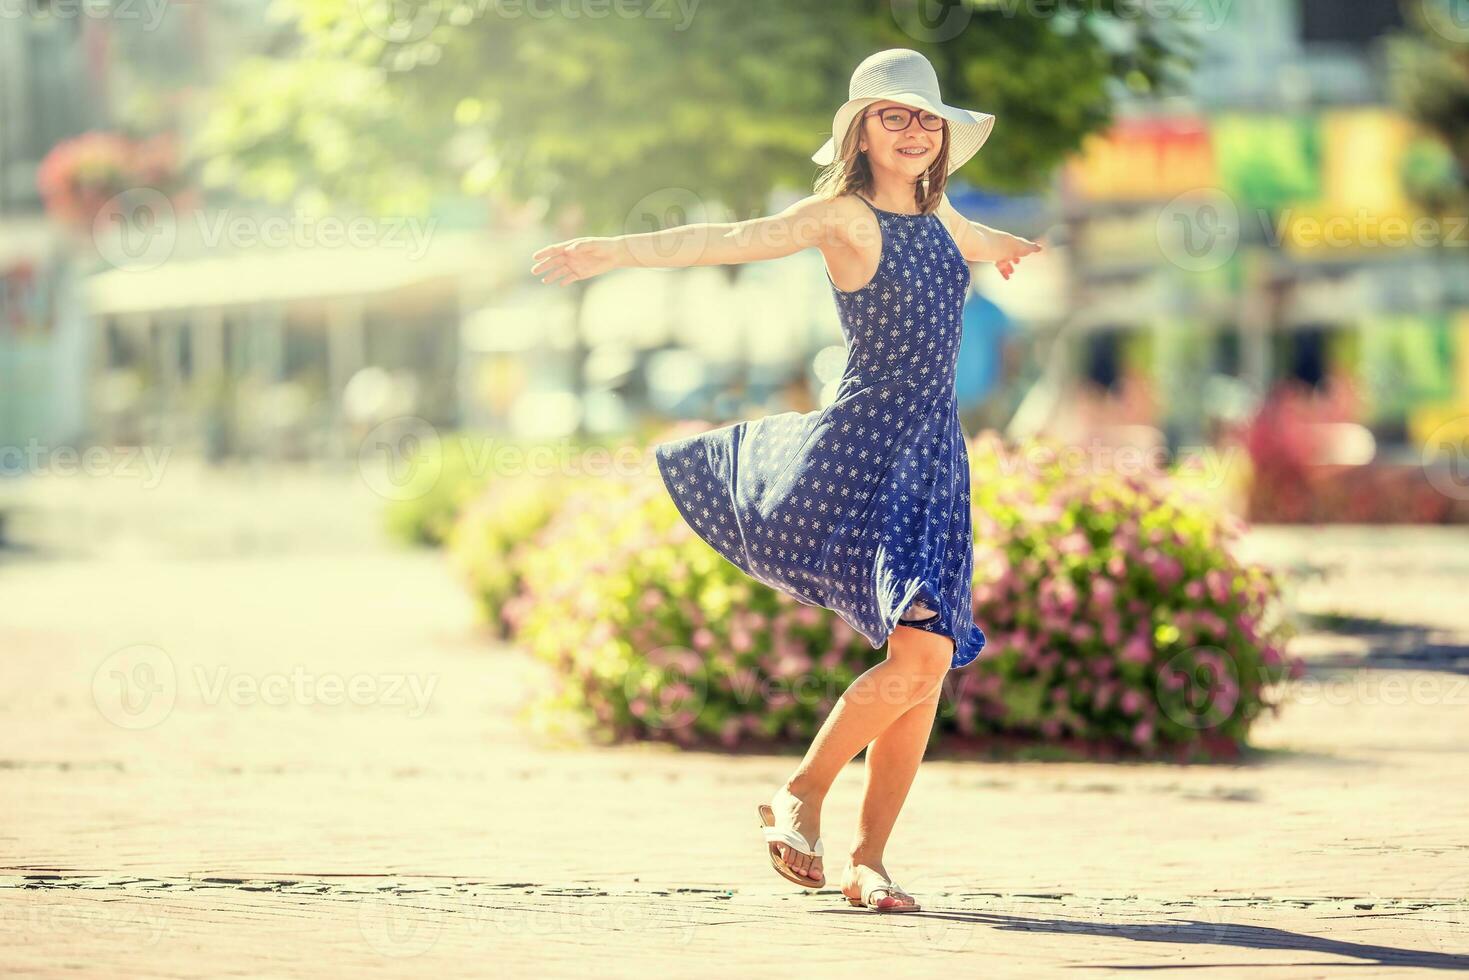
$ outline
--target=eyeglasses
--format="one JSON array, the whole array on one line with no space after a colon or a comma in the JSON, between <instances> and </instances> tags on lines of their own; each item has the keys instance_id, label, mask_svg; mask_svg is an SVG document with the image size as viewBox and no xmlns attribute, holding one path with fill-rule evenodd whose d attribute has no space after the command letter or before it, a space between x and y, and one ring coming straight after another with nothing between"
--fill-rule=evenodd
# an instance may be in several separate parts
<instances>
[{"instance_id":1,"label":"eyeglasses","mask_svg":"<svg viewBox=\"0 0 1469 980\"><path fill-rule=\"evenodd\" d=\"M921 127L930 131L938 131L943 127L944 118L935 113L907 107L894 106L865 113L863 117L879 115L886 130L897 132L905 130L910 124L913 118L917 115Z\"/></svg>"}]
</instances>

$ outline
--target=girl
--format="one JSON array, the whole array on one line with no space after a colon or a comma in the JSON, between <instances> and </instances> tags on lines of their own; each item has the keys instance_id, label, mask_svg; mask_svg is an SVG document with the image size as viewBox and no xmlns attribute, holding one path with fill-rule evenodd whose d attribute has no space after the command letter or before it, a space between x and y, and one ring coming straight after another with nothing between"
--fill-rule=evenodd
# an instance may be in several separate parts
<instances>
[{"instance_id":1,"label":"girl","mask_svg":"<svg viewBox=\"0 0 1469 980\"><path fill-rule=\"evenodd\" d=\"M971 612L972 544L967 450L957 413L954 377L971 262L995 262L1004 278L1040 245L966 220L944 194L947 177L980 149L994 125L994 116L944 104L933 67L919 52L900 48L878 52L856 67L828 140L811 158L826 167L813 194L772 217L730 224L697 224L649 234L573 239L536 251L531 272L561 286L624 266L680 267L762 261L814 247L821 250L847 344L848 360L833 403L817 412L786 412L725 426L653 446L663 483L691 529L745 573L810 605L832 609L877 648L887 642L887 658L858 677L838 700L799 766L758 812L771 863L782 876L805 887L824 887L821 804L839 772L866 746L866 780L857 833L840 880L849 903L878 911L916 911L920 905L890 878L883 861L885 845L923 757L946 672L974 661L986 641Z\"/></svg>"}]
</instances>

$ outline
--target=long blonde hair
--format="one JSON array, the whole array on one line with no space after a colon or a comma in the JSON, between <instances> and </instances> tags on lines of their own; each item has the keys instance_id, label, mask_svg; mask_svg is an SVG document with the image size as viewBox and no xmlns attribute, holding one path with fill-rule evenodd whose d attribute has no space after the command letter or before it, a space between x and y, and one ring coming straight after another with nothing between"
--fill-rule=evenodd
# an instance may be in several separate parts
<instances>
[{"instance_id":1,"label":"long blonde hair","mask_svg":"<svg viewBox=\"0 0 1469 980\"><path fill-rule=\"evenodd\" d=\"M866 117L859 113L852 121L831 163L822 168L814 183L814 193L827 199L861 191L870 197L873 187L873 175L867 154L859 149L861 129ZM950 124L945 119L942 130L943 136L941 148L922 176L914 184L914 203L920 213L932 213L942 200L947 184L950 137Z\"/></svg>"}]
</instances>

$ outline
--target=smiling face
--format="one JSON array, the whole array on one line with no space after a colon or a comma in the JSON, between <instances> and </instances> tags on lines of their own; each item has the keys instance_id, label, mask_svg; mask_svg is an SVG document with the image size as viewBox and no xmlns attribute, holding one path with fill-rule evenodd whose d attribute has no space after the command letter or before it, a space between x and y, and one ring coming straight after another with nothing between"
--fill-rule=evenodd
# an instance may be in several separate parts
<instances>
[{"instance_id":1,"label":"smiling face","mask_svg":"<svg viewBox=\"0 0 1469 980\"><path fill-rule=\"evenodd\" d=\"M893 170L915 180L932 165L944 146L947 124L937 115L921 110L915 115L908 112L909 106L890 100L883 100L867 107L865 112L875 114L864 117L859 147L865 150L873 167ZM907 124L896 132L884 125L885 119ZM924 129L923 120L933 125L936 120L941 124L939 129ZM898 110L895 114L886 110Z\"/></svg>"}]
</instances>

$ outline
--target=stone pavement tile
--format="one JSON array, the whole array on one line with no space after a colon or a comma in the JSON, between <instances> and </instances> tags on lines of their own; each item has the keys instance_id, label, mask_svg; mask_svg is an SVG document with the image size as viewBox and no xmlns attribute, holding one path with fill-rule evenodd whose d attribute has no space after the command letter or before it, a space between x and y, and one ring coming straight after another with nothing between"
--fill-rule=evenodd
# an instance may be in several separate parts
<instances>
[{"instance_id":1,"label":"stone pavement tile","mask_svg":"<svg viewBox=\"0 0 1469 980\"><path fill-rule=\"evenodd\" d=\"M1431 935L1452 914L1462 937L1466 910L1429 902L1183 898L1155 902L1126 896L969 891L926 896L923 912L884 916L848 907L833 893L794 893L787 889L719 890L542 884L435 878L195 878L36 875L0 878L0 929L9 967L34 975L131 975L166 967L170 976L234 974L317 977L327 963L332 973L371 976L417 976L474 973L514 976L570 975L594 968L598 976L748 976L774 967L829 977L876 967L883 976L929 976L967 970L1006 978L1145 968L1151 975L1184 976L1204 967L1250 977L1351 975L1403 976L1469 968L1469 947L1406 946L1404 929Z\"/></svg>"}]
</instances>

